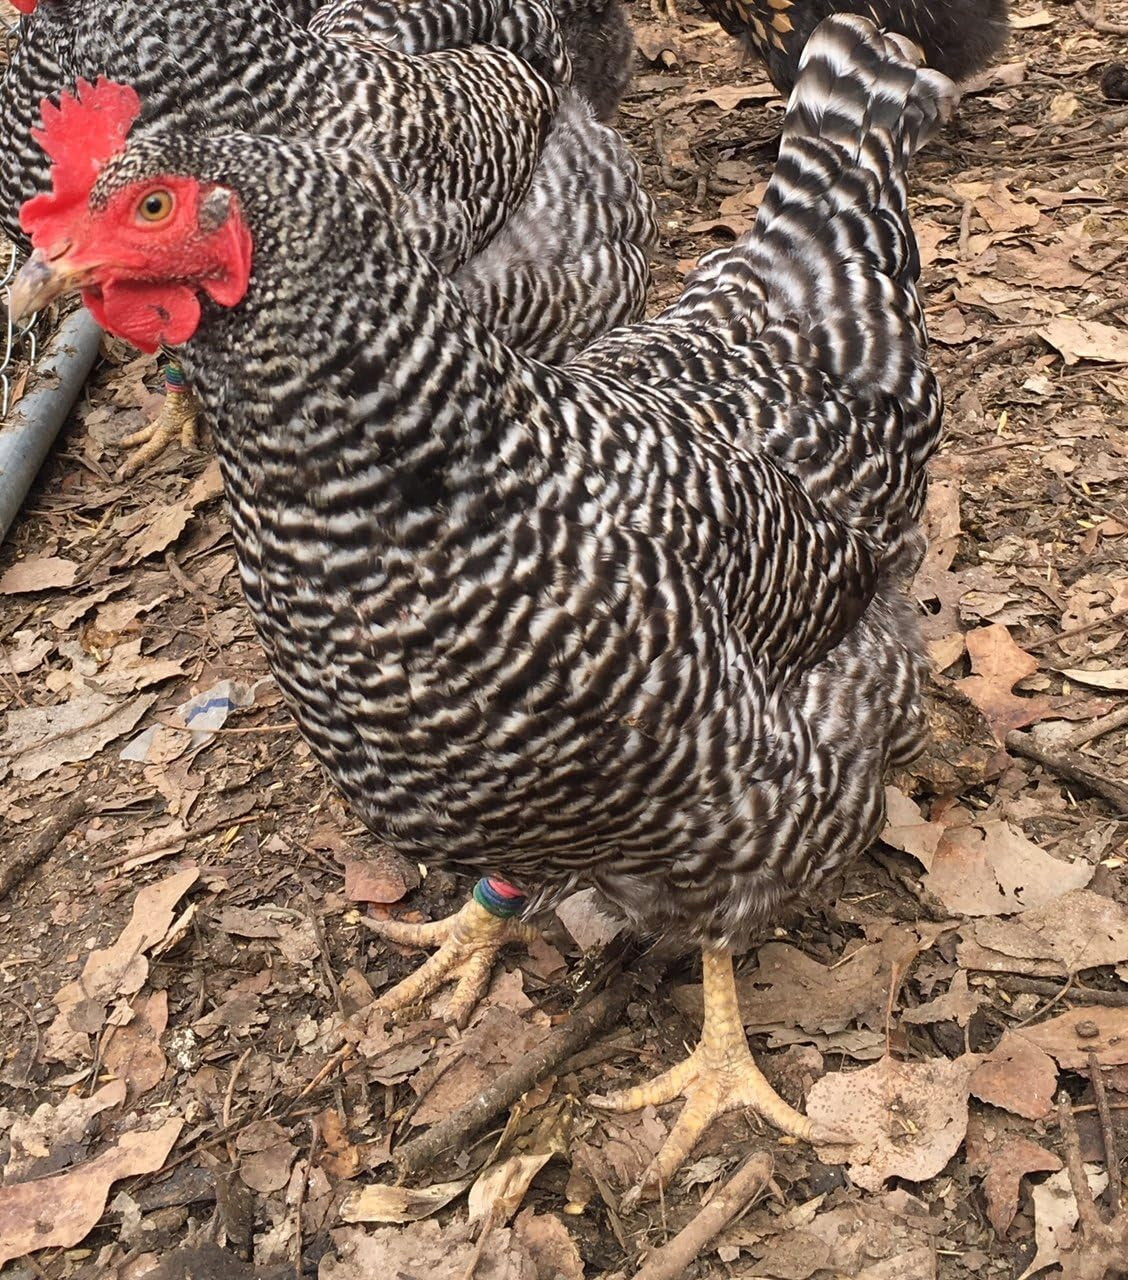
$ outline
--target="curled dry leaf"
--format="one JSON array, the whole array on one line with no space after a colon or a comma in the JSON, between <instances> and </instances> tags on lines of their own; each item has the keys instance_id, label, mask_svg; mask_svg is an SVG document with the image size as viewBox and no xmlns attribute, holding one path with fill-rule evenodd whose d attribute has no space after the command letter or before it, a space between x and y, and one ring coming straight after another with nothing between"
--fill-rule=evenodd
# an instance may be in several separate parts
<instances>
[{"instance_id":1,"label":"curled dry leaf","mask_svg":"<svg viewBox=\"0 0 1128 1280\"><path fill-rule=\"evenodd\" d=\"M978 1060L970 1055L954 1061L943 1059L907 1064L888 1057L858 1072L834 1072L817 1081L808 1095L806 1110L812 1122L851 1137L851 1144L818 1144L820 1157L832 1163L848 1162L852 1179L866 1190L878 1191L887 1178L898 1177L920 1182L936 1175L956 1152L966 1132L968 1117L968 1082Z\"/></svg>"},{"instance_id":2,"label":"curled dry leaf","mask_svg":"<svg viewBox=\"0 0 1128 1280\"><path fill-rule=\"evenodd\" d=\"M900 1015L901 1021L916 1025L955 1020L960 1027L966 1027L971 1018L984 1002L984 997L978 992L969 991L967 973L961 969L953 977L947 992L917 1007L903 1010Z\"/></svg>"},{"instance_id":3,"label":"curled dry leaf","mask_svg":"<svg viewBox=\"0 0 1128 1280\"><path fill-rule=\"evenodd\" d=\"M157 1130L126 1133L110 1149L97 1158L61 1174L0 1188L0 1267L10 1260L47 1247L69 1248L81 1242L101 1217L111 1184L118 1179L159 1170L179 1135L183 1121L172 1118Z\"/></svg>"},{"instance_id":4,"label":"curled dry leaf","mask_svg":"<svg viewBox=\"0 0 1128 1280\"><path fill-rule=\"evenodd\" d=\"M146 997L138 997L133 1003L133 1019L124 1026L114 1027L103 1045L102 1058L104 1067L126 1084L133 1099L156 1086L163 1078L167 1062L160 1043L168 1022L168 991L157 991Z\"/></svg>"},{"instance_id":5,"label":"curled dry leaf","mask_svg":"<svg viewBox=\"0 0 1128 1280\"><path fill-rule=\"evenodd\" d=\"M347 1223L364 1223L401 1224L418 1221L429 1217L453 1201L471 1183L469 1178L455 1181L438 1183L418 1190L387 1184L369 1184L351 1191L341 1205L339 1212L340 1219Z\"/></svg>"},{"instance_id":6,"label":"curled dry leaf","mask_svg":"<svg viewBox=\"0 0 1128 1280\"><path fill-rule=\"evenodd\" d=\"M287 1185L296 1150L282 1127L274 1120L262 1120L250 1124L240 1132L235 1140L236 1149L240 1153L239 1176L246 1185L264 1195L279 1191Z\"/></svg>"},{"instance_id":7,"label":"curled dry leaf","mask_svg":"<svg viewBox=\"0 0 1128 1280\"><path fill-rule=\"evenodd\" d=\"M88 1098L68 1093L56 1107L44 1102L30 1117L18 1116L12 1120L9 1132L10 1153L3 1171L4 1182L21 1182L51 1174L75 1162L76 1156L86 1155L85 1134L92 1120L100 1113L125 1102L126 1088L122 1081L114 1081L105 1085Z\"/></svg>"}]
</instances>

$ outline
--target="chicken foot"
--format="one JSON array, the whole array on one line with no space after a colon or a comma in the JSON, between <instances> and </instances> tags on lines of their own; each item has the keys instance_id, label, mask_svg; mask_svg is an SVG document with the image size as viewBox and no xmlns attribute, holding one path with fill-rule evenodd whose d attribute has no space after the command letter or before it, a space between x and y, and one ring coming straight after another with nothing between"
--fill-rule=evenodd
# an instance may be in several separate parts
<instances>
[{"instance_id":1,"label":"chicken foot","mask_svg":"<svg viewBox=\"0 0 1128 1280\"><path fill-rule=\"evenodd\" d=\"M170 362L166 369L166 397L159 414L145 427L121 440L122 446L128 448L139 446L118 470L119 478L127 478L133 475L144 465L158 456L173 441L179 438L182 448L189 450L195 449L198 442L197 418L198 409L195 397L186 387L183 373L177 364Z\"/></svg>"},{"instance_id":2,"label":"chicken foot","mask_svg":"<svg viewBox=\"0 0 1128 1280\"><path fill-rule=\"evenodd\" d=\"M666 1186L713 1121L728 1112L749 1107L785 1133L804 1140L814 1137L815 1125L778 1096L757 1066L747 1042L739 1012L732 957L728 951L707 949L703 953L704 1020L700 1042L689 1058L644 1085L588 1098L593 1105L619 1113L669 1102L681 1095L687 1101L664 1145L651 1162L640 1181L623 1202L629 1209L641 1196Z\"/></svg>"},{"instance_id":3,"label":"chicken foot","mask_svg":"<svg viewBox=\"0 0 1128 1280\"><path fill-rule=\"evenodd\" d=\"M446 1021L463 1028L485 991L499 950L511 943L528 944L537 937L537 929L516 919L525 897L501 880L486 878L476 884L473 897L454 915L425 925L367 919L363 922L381 937L399 945L439 948L422 966L378 999L366 1012L369 1018L409 1008L452 980L456 984L445 1013Z\"/></svg>"}]
</instances>

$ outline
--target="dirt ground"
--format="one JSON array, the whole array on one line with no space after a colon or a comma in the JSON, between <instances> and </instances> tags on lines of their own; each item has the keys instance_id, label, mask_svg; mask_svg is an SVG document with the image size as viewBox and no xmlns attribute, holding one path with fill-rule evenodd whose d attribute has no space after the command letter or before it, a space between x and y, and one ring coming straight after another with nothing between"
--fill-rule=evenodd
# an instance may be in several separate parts
<instances>
[{"instance_id":1,"label":"dirt ground","mask_svg":"<svg viewBox=\"0 0 1128 1280\"><path fill-rule=\"evenodd\" d=\"M929 553L916 588L934 657L933 742L925 759L892 785L886 839L830 893L793 909L742 967L743 1017L765 1072L790 1101L849 1126L857 1146L811 1148L741 1115L717 1123L663 1199L625 1208L622 1196L667 1132L679 1105L608 1118L584 1096L645 1078L680 1058L698 1033L701 973L692 958L640 963L582 898L563 907L529 955L514 950L466 1032L451 1032L429 1008L396 1030L371 1032L329 1072L337 1024L415 966L420 954L377 939L365 918L433 919L458 907L469 887L407 865L363 832L334 795L280 706L241 600L219 482L209 453L172 450L129 483L115 480L121 441L160 404L155 366L113 342L0 556L0 1259L10 1277L414 1276L544 1279L644 1275L892 1280L1056 1274L1098 1279L1128 1256L1125 1219L1106 1229L1128 1146L1128 340L1117 310L1128 298L1128 108L1112 64L1128 54L1128 0L1095 7L1019 0L1012 44L916 166L911 189L935 359L948 398L947 441L933 469ZM661 207L656 302L672 297L696 256L749 227L771 166L781 109L760 68L686 0L682 13L660 18L638 3L639 70L621 116ZM420 1155L409 1144L491 1089L499 1096L480 1124ZM746 1176L731 1226L707 1225L733 1172L767 1155L772 1178ZM687 1224L702 1234L696 1262L679 1263L661 1249ZM605 1016L561 1051L556 1043L593 1001ZM1078 1207L1063 1158L1099 1197ZM540 1060L505 1096L497 1083Z\"/></svg>"}]
</instances>

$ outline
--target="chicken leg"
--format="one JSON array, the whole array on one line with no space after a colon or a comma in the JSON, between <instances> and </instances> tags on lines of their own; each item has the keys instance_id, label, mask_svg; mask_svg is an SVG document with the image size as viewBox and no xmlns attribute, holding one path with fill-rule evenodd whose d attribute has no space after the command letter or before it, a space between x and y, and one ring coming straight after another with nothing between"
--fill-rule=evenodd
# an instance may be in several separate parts
<instances>
[{"instance_id":1,"label":"chicken leg","mask_svg":"<svg viewBox=\"0 0 1128 1280\"><path fill-rule=\"evenodd\" d=\"M183 372L178 364L170 362L166 368L166 398L158 416L144 428L124 438L121 443L125 447L139 446L119 469L119 477L126 478L133 475L145 464L155 458L177 437L185 450L195 449L198 440L197 423L198 410L195 398L186 386Z\"/></svg>"},{"instance_id":2,"label":"chicken leg","mask_svg":"<svg viewBox=\"0 0 1128 1280\"><path fill-rule=\"evenodd\" d=\"M589 1099L592 1104L619 1113L668 1102L681 1094L687 1101L668 1138L625 1203L632 1204L644 1193L666 1186L710 1124L722 1114L749 1107L790 1136L809 1140L814 1135L814 1125L777 1095L755 1063L745 1035L739 1011L731 953L725 950L703 950L704 1020L700 1042L690 1057L646 1084Z\"/></svg>"},{"instance_id":3,"label":"chicken leg","mask_svg":"<svg viewBox=\"0 0 1128 1280\"><path fill-rule=\"evenodd\" d=\"M365 920L365 924L386 940L409 946L438 946L438 950L421 967L379 998L370 1008L369 1016L390 1013L412 1006L453 979L456 985L445 1013L446 1021L460 1027L465 1026L486 988L499 950L511 942L527 944L535 939L538 931L516 919L525 901L524 894L497 878L482 878L475 887L472 898L455 915L427 924Z\"/></svg>"}]
</instances>

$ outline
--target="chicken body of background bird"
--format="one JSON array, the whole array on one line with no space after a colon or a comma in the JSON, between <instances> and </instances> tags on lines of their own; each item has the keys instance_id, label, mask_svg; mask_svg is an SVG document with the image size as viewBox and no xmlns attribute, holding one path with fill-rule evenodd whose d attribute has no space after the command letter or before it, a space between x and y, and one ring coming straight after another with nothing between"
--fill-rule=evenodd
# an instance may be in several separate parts
<instances>
[{"instance_id":1,"label":"chicken body of background bird","mask_svg":"<svg viewBox=\"0 0 1128 1280\"><path fill-rule=\"evenodd\" d=\"M276 678L306 738L366 824L414 858L502 876L542 902L589 882L638 930L705 948L706 1024L695 1055L651 1086L603 1101L619 1107L690 1098L650 1176L665 1182L716 1113L751 1104L792 1134L811 1130L755 1070L736 1011L730 952L747 947L787 897L812 886L874 839L882 824L884 771L919 748L923 652L906 589L918 555L924 465L939 439L940 396L927 359L903 169L951 103L951 85L859 19L832 19L814 37L786 118L778 167L752 233L703 260L680 300L650 324L612 333L573 364L554 370L503 346L396 226L394 173L361 188L310 143L251 137L142 139L103 168L90 207L127 208L169 183L213 183L254 240L250 292L232 309L204 301L203 323L181 350L216 432L244 588ZM22 300L91 257L112 264L115 229L96 218L63 256L49 246L25 270ZM116 284L107 266L97 276L105 303Z\"/></svg>"},{"instance_id":2,"label":"chicken body of background bird","mask_svg":"<svg viewBox=\"0 0 1128 1280\"><path fill-rule=\"evenodd\" d=\"M278 4L246 0L221 7L207 0L158 5L130 0L42 0L21 26L21 39L0 92L0 215L9 234L19 241L18 210L22 201L48 185L46 160L32 137L42 99L100 74L136 85L143 95L146 126L200 132L236 129L315 137L361 173L369 155L392 165L399 197L398 216L423 250L457 278L470 306L508 340L544 360L563 360L605 329L641 317L649 281L648 253L657 229L637 164L618 133L594 120L582 94L568 86L569 63L555 19L535 0L488 4L475 0L443 0L414 8L386 0L340 0L321 6L309 31L292 19L309 17L314 5L298 0ZM566 0L568 13L599 19L600 0ZM371 24L373 40L359 41L364 24ZM612 9L608 39L618 30Z\"/></svg>"},{"instance_id":3,"label":"chicken body of background bird","mask_svg":"<svg viewBox=\"0 0 1128 1280\"><path fill-rule=\"evenodd\" d=\"M821 21L832 14L856 13L873 21L879 28L911 38L922 50L926 64L959 81L985 69L1002 48L1009 34L1009 0L700 0L705 11L731 34L741 37L765 62L773 84L782 92L789 92L794 83L800 56L808 38Z\"/></svg>"}]
</instances>

